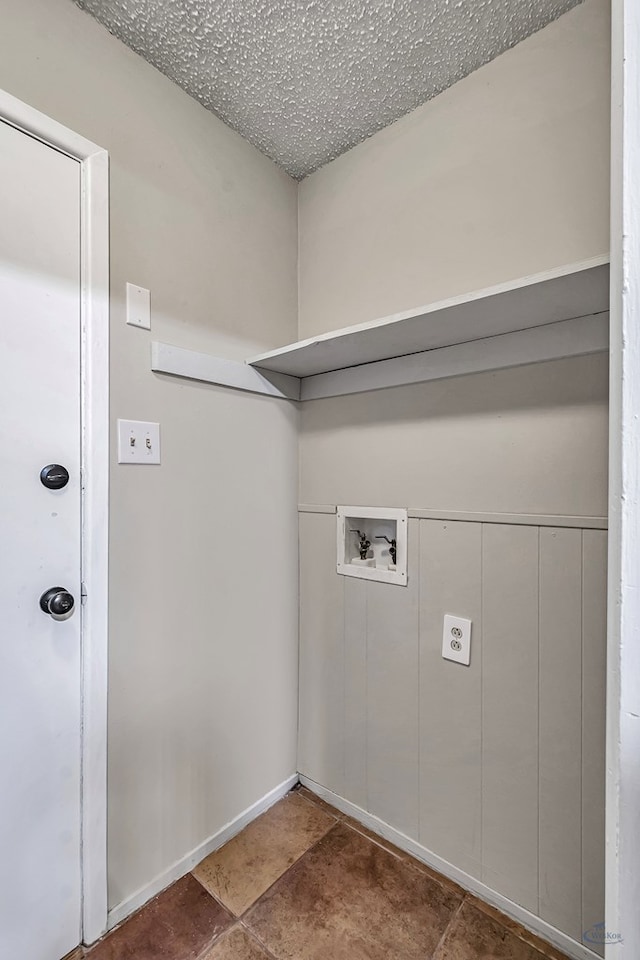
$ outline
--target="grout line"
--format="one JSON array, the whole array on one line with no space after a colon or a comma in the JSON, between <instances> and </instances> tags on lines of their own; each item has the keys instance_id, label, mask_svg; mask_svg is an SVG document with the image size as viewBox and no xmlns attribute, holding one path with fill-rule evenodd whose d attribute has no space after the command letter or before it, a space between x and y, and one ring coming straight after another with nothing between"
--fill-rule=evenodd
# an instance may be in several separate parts
<instances>
[{"instance_id":1,"label":"grout line","mask_svg":"<svg viewBox=\"0 0 640 960\"><path fill-rule=\"evenodd\" d=\"M211 898L231 916L234 922L237 919L235 915L229 907L223 903L221 899L210 891L198 877L192 872L188 875L198 882L202 888ZM128 922L128 918L124 922L124 923ZM220 934L216 935L220 937ZM176 883L180 881L175 881Z\"/></svg>"},{"instance_id":2,"label":"grout line","mask_svg":"<svg viewBox=\"0 0 640 960\"><path fill-rule=\"evenodd\" d=\"M202 888L224 911L231 919L229 925L219 932L213 935L212 939L208 941L206 945L197 955L195 960L202 960L216 943L226 934L230 932L236 924L237 919L229 907L222 903L219 898L210 892L191 871L184 876L189 876L198 882ZM185 878L174 881L173 886ZM127 923L129 918L123 922Z\"/></svg>"},{"instance_id":3,"label":"grout line","mask_svg":"<svg viewBox=\"0 0 640 960\"><path fill-rule=\"evenodd\" d=\"M451 928L455 923L467 898L466 893L461 899L460 903L456 909L452 914L432 954L434 960L437 960L437 956L441 946L442 946Z\"/></svg>"},{"instance_id":4,"label":"grout line","mask_svg":"<svg viewBox=\"0 0 640 960\"><path fill-rule=\"evenodd\" d=\"M202 888L231 918L231 924L214 936L197 956L194 960L202 960L215 944L236 925L237 919L229 907L224 904L220 899L204 886L204 884L191 871L188 875L198 882Z\"/></svg>"},{"instance_id":5,"label":"grout line","mask_svg":"<svg viewBox=\"0 0 640 960\"><path fill-rule=\"evenodd\" d=\"M228 932L235 926L235 918L230 925L218 933L214 935L212 939L207 944L196 956L195 960L202 960L217 942Z\"/></svg>"},{"instance_id":6,"label":"grout line","mask_svg":"<svg viewBox=\"0 0 640 960\"><path fill-rule=\"evenodd\" d=\"M312 794L312 791L308 791L313 795L311 797L306 794L304 794L297 789L296 794L316 809L326 813L328 816L332 816L337 822L343 819L343 815L338 811L334 813L330 812L326 807L331 805L324 806L320 803L316 802L312 797L316 796Z\"/></svg>"},{"instance_id":7,"label":"grout line","mask_svg":"<svg viewBox=\"0 0 640 960\"><path fill-rule=\"evenodd\" d=\"M249 934L250 934L259 946L262 951L272 960L277 960L274 956L268 949L266 945L262 939L249 927L242 921L239 921L239 926Z\"/></svg>"},{"instance_id":8,"label":"grout line","mask_svg":"<svg viewBox=\"0 0 640 960\"><path fill-rule=\"evenodd\" d=\"M499 909L471 892L465 891L464 901L468 903L470 907L482 913L491 920L498 924L503 930L533 949L547 960L569 960L569 957L558 948L541 937L524 927L516 920L510 918Z\"/></svg>"},{"instance_id":9,"label":"grout line","mask_svg":"<svg viewBox=\"0 0 640 960\"><path fill-rule=\"evenodd\" d=\"M301 786L308 792L304 794L300 793L300 796L306 801L316 808L324 812L329 816L332 816L336 822L334 826L340 822L344 821L347 815L343 813L329 804L323 805L325 802L308 788L301 784ZM326 810L328 806L330 809Z\"/></svg>"},{"instance_id":10,"label":"grout line","mask_svg":"<svg viewBox=\"0 0 640 960\"><path fill-rule=\"evenodd\" d=\"M347 815L342 813L336 809L334 816L336 821L335 826L340 824L358 834L392 855L397 859L405 862L405 858L401 851L396 853L384 844L389 843L392 847L391 841L386 841L371 831L365 832L367 829L355 819L349 818L347 823ZM313 805L318 809L323 810L325 809L308 796L302 795L304 799ZM308 791L314 796L312 791ZM419 861L416 862L420 866Z\"/></svg>"},{"instance_id":11,"label":"grout line","mask_svg":"<svg viewBox=\"0 0 640 960\"><path fill-rule=\"evenodd\" d=\"M328 836L333 831L340 821L336 821L292 863L257 897L255 901L251 904L240 914L235 919L244 923L246 916L259 904L262 899L266 897L273 888L296 866Z\"/></svg>"},{"instance_id":12,"label":"grout line","mask_svg":"<svg viewBox=\"0 0 640 960\"><path fill-rule=\"evenodd\" d=\"M384 837L379 837L371 831L366 833L366 828L355 820L343 820L339 822L343 827L356 833L361 837L391 856L412 871L426 877L438 885L445 892L452 893L455 886L464 895L465 891L456 883L434 869L397 847L390 841L385 841Z\"/></svg>"},{"instance_id":13,"label":"grout line","mask_svg":"<svg viewBox=\"0 0 640 960\"><path fill-rule=\"evenodd\" d=\"M259 945L262 950L270 960L278 960L269 949L262 939L252 929L248 927L244 921L238 921L238 926L245 931L248 936Z\"/></svg>"},{"instance_id":14,"label":"grout line","mask_svg":"<svg viewBox=\"0 0 640 960\"><path fill-rule=\"evenodd\" d=\"M330 826L327 829L313 844L297 857L273 883L251 904L240 914L235 915L229 906L224 903L216 894L212 893L192 871L187 875L192 876L213 899L228 913L232 916L234 923L244 917L276 883L312 849L337 825L338 819ZM313 803L307 797L297 791L295 787L277 802L281 802L294 793L308 803ZM224 848L225 845L217 850L212 852L211 856ZM313 804L316 809L323 810L319 805ZM232 838L226 843L230 843L236 838ZM123 923L127 923L126 919ZM217 935L221 936L222 934Z\"/></svg>"},{"instance_id":15,"label":"grout line","mask_svg":"<svg viewBox=\"0 0 640 960\"><path fill-rule=\"evenodd\" d=\"M331 808L335 810L336 826L341 825L345 828L352 831L412 869L416 870L423 875L427 875L441 886L444 890L450 890L453 884L458 889L458 884L450 880L442 874L408 854L390 841L370 830L354 818L342 813L335 808ZM315 804L313 800L305 795L304 798L320 809L324 809ZM313 791L308 791L314 796Z\"/></svg>"},{"instance_id":16,"label":"grout line","mask_svg":"<svg viewBox=\"0 0 640 960\"><path fill-rule=\"evenodd\" d=\"M339 823L347 829L349 829L391 855L396 859L402 862L407 862L403 856L386 846L384 842L384 838L377 838L375 834L365 832L366 828L357 823L359 821L342 819Z\"/></svg>"},{"instance_id":17,"label":"grout line","mask_svg":"<svg viewBox=\"0 0 640 960\"><path fill-rule=\"evenodd\" d=\"M237 915L217 896L210 891L192 872L190 874L213 900L231 917L232 921L226 928L214 936L197 956L195 960L203 960L207 953L225 934L230 933L235 926L240 926L257 941L267 954L270 960L277 960L260 939L246 923L245 918L272 889L281 880L312 850L339 824L339 819L334 817L334 821L321 836L313 843L295 860L241 913ZM316 809L330 814L303 794L297 791L297 795ZM295 786L286 796L290 796L295 790Z\"/></svg>"}]
</instances>

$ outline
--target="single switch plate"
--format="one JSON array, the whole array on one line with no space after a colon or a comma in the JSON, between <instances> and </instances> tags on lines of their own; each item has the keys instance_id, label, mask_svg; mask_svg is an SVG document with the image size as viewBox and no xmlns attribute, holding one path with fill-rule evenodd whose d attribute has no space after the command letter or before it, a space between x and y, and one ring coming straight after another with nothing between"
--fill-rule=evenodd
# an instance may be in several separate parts
<instances>
[{"instance_id":1,"label":"single switch plate","mask_svg":"<svg viewBox=\"0 0 640 960\"><path fill-rule=\"evenodd\" d=\"M146 289L130 283L126 283L126 322L130 325L145 329L151 329L150 299L150 291Z\"/></svg>"},{"instance_id":2,"label":"single switch plate","mask_svg":"<svg viewBox=\"0 0 640 960\"><path fill-rule=\"evenodd\" d=\"M467 665L470 663L471 620L450 615L444 616L442 654L443 658Z\"/></svg>"},{"instance_id":3,"label":"single switch plate","mask_svg":"<svg viewBox=\"0 0 640 960\"><path fill-rule=\"evenodd\" d=\"M118 419L117 423L118 429L118 463L155 464L160 464L160 423Z\"/></svg>"}]
</instances>

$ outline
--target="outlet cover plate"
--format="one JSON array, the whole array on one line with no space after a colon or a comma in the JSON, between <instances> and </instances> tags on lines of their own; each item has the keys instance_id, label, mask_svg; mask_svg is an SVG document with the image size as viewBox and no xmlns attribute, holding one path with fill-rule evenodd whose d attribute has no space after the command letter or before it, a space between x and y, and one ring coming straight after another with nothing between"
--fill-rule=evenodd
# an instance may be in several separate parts
<instances>
[{"instance_id":1,"label":"outlet cover plate","mask_svg":"<svg viewBox=\"0 0 640 960\"><path fill-rule=\"evenodd\" d=\"M150 292L149 290L127 282L126 287L126 320L127 324L144 329L151 330L150 298Z\"/></svg>"},{"instance_id":2,"label":"outlet cover plate","mask_svg":"<svg viewBox=\"0 0 640 960\"><path fill-rule=\"evenodd\" d=\"M447 614L444 618L442 652L443 658L466 665L470 665L470 649L472 620Z\"/></svg>"},{"instance_id":3,"label":"outlet cover plate","mask_svg":"<svg viewBox=\"0 0 640 960\"><path fill-rule=\"evenodd\" d=\"M117 423L118 443L118 463L155 464L160 464L160 423L118 419Z\"/></svg>"}]
</instances>

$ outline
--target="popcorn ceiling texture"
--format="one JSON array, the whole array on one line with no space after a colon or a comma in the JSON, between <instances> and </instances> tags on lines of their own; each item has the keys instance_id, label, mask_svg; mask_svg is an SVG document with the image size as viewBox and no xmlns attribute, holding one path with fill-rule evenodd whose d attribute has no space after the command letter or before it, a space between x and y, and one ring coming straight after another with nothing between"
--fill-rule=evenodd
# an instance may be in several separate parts
<instances>
[{"instance_id":1,"label":"popcorn ceiling texture","mask_svg":"<svg viewBox=\"0 0 640 960\"><path fill-rule=\"evenodd\" d=\"M431 98L575 6L581 0L75 0L120 39L299 180Z\"/></svg>"}]
</instances>

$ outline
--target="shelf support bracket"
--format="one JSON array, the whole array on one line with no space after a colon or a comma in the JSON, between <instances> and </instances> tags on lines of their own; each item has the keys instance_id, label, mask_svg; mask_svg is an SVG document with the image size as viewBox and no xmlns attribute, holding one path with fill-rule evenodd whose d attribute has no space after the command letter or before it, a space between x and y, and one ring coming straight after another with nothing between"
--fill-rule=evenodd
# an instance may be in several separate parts
<instances>
[{"instance_id":1,"label":"shelf support bracket","mask_svg":"<svg viewBox=\"0 0 640 960\"><path fill-rule=\"evenodd\" d=\"M299 378L288 375L256 370L242 361L234 361L178 347L158 341L151 341L151 368L153 372L215 384L257 394L261 394L276 398L296 401L300 399L301 386Z\"/></svg>"}]
</instances>

